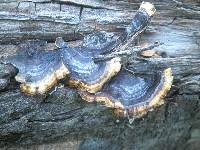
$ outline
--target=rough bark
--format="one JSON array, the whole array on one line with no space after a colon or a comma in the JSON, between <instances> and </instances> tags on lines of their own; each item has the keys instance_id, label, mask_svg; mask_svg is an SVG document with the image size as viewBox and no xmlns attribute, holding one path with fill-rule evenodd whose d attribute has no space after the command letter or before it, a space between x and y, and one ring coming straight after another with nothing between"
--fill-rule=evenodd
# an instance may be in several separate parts
<instances>
[{"instance_id":1,"label":"rough bark","mask_svg":"<svg viewBox=\"0 0 200 150\"><path fill-rule=\"evenodd\" d=\"M18 83L13 80L13 75L5 73L4 65L1 65L0 75L1 79L10 80L9 85L2 86L3 91L0 92L0 146L6 148L11 148L22 145L24 149L28 148L62 149L135 149L197 149L200 145L200 62L200 28L199 14L194 12L199 9L197 2L185 1L177 6L177 2L161 1L163 2L155 2L158 12L147 31L140 37L139 44L143 45L152 43L156 41L164 42L164 44L155 50L168 53L166 58L152 58L149 63L143 62L132 65L132 70L136 72L149 69L150 70L167 66L171 67L173 71L174 79L173 87L165 100L165 104L144 116L143 118L136 120L131 124L127 118L122 119L113 115L113 111L100 104L92 103L87 103L81 100L74 89L64 88L58 88L58 90L50 95L35 97L26 96L19 91ZM38 0L34 3L29 1L25 1L18 4L18 0L11 0L7 1L2 1L0 7L0 22L1 26L0 37L0 55L2 58L15 53L18 47L15 42L25 39L43 39L51 42L58 36L62 36L69 40L81 39L81 35L97 30L104 30L112 32L117 32L119 28L126 26L130 21L135 11L139 5L139 1L122 1L118 2L114 1L86 1L89 3L83 3L75 1L55 1L55 3L50 3L47 1ZM184 10L185 6L190 7L190 13ZM72 45L78 45L82 42L72 42ZM0 81L0 91L2 83L6 81ZM33 145L25 147L26 144ZM52 43L47 46L52 47Z\"/></svg>"},{"instance_id":2,"label":"rough bark","mask_svg":"<svg viewBox=\"0 0 200 150\"><path fill-rule=\"evenodd\" d=\"M124 1L99 1L101 0L89 1L57 0L51 2L50 0L37 0L33 1L27 0L22 1L16 0L10 0L6 1L0 1L0 24L1 28L0 35L0 39L1 43L12 42L28 39L34 39L34 38L47 40L54 41L56 37L61 36L68 40L81 39L83 34L91 32L95 30L99 30L116 31L118 27L124 26L129 23L140 4L140 1L130 1L132 2ZM194 11L198 11L199 7L197 7L193 4L187 3L183 6L174 2L163 1L161 2L154 2L158 11L156 18L165 17L170 19L163 20L159 19L160 23L164 22L168 23L174 19L174 17L182 17L199 19L200 15L199 13L193 14L190 10L178 9L179 8L185 8L184 6L188 4L192 8L194 7ZM178 5L179 7L175 7Z\"/></svg>"}]
</instances>

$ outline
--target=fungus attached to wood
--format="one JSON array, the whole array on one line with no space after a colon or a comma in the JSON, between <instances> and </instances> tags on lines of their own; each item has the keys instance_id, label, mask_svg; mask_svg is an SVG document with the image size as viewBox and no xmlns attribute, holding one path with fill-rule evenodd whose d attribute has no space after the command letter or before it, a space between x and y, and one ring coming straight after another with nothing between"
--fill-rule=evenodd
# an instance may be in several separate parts
<instances>
[{"instance_id":1,"label":"fungus attached to wood","mask_svg":"<svg viewBox=\"0 0 200 150\"><path fill-rule=\"evenodd\" d=\"M131 115L132 116L139 117L151 109L159 105L163 102L162 100L170 89L172 84L172 82L173 78L170 67L162 72L151 73L153 74L134 75L129 72L124 70L120 71L120 73L109 81L102 89L101 91L94 94L89 94L91 93L81 91L79 92L82 98L87 101L90 102L96 101L97 102L103 102L107 107L116 108L118 113L123 116Z\"/></svg>"},{"instance_id":2,"label":"fungus attached to wood","mask_svg":"<svg viewBox=\"0 0 200 150\"><path fill-rule=\"evenodd\" d=\"M106 32L97 32L86 36L89 38L85 38L84 43L85 47L77 48L72 48L67 45L61 37L57 38L55 44L58 47L61 54L61 57L64 64L69 70L70 71L69 80L67 83L70 87L75 87L82 90L87 91L91 93L94 93L100 90L105 83L118 73L121 68L120 58L115 58L107 62L96 64L94 62L92 58L97 55L106 50L113 47L112 46L113 42L112 38L108 38L109 33L108 35ZM105 46L100 46L103 45Z\"/></svg>"},{"instance_id":3,"label":"fungus attached to wood","mask_svg":"<svg viewBox=\"0 0 200 150\"><path fill-rule=\"evenodd\" d=\"M144 31L150 23L151 19L155 13L156 11L154 5L148 2L142 2L139 9L136 13L130 25L123 30L122 34L123 35L119 37L117 41L118 41L118 45L115 46L112 50L113 51L109 51L106 53L101 54L95 57L94 56L94 61L97 62L103 61L107 61L117 56L118 58L119 54L121 56L125 56L126 53L126 57L130 57L128 56L131 52L129 51L127 54L127 49L133 44L136 39L136 37Z\"/></svg>"},{"instance_id":4,"label":"fungus attached to wood","mask_svg":"<svg viewBox=\"0 0 200 150\"><path fill-rule=\"evenodd\" d=\"M103 35L105 34L100 34L96 37L92 35L89 39L89 42L84 45L89 45L89 47L75 48L71 48L66 44L62 38L57 38L55 44L58 49L53 51L49 51L34 49L33 45L25 48L21 50L14 56L9 60L9 63L13 64L19 71L15 79L20 82L22 91L32 95L37 94L42 94L46 92L57 83L58 80L63 79L66 75L70 73L70 78L68 82L67 82L70 87L75 87L83 91L86 91L90 93L95 93L99 91L103 86L107 82L116 75L120 71L121 67L121 58L117 56L107 61L96 63L93 60L97 55L104 54L113 50L122 51L126 49L131 43L131 41L147 27L153 14L155 13L155 9L153 5L147 2L143 2L130 25L124 32L120 38L112 40L108 43L108 38Z\"/></svg>"},{"instance_id":5,"label":"fungus attached to wood","mask_svg":"<svg viewBox=\"0 0 200 150\"><path fill-rule=\"evenodd\" d=\"M9 58L8 57L7 63L11 63L13 65L17 68L19 72L18 73L15 77L16 80L21 83L20 87L22 91L28 94L32 95L39 94L43 94L53 87L58 81L59 80L64 78L69 72L68 70L62 62L61 60L60 53L59 51L49 51L33 49L32 49L30 53L30 49L26 48L19 50L17 54L16 55Z\"/></svg>"},{"instance_id":6,"label":"fungus attached to wood","mask_svg":"<svg viewBox=\"0 0 200 150\"><path fill-rule=\"evenodd\" d=\"M110 33L100 31L102 32L97 32L90 34L84 38L83 48L66 48L62 49L63 55L64 64L66 65L70 72L70 78L67 84L71 87L75 87L84 91L87 91L91 93L94 93L100 90L104 84L119 72L121 68L121 63L119 58L115 58L109 61L105 62L98 63L98 64L94 63L93 58L94 57L99 54L105 51L109 50L113 48L113 43L115 46L116 42L115 37Z\"/></svg>"},{"instance_id":7,"label":"fungus attached to wood","mask_svg":"<svg viewBox=\"0 0 200 150\"><path fill-rule=\"evenodd\" d=\"M106 43L106 39L101 35L100 35L96 38L91 37L88 39L91 39L91 43L85 44L90 46L92 42L97 44L94 44L94 49L64 49L63 57L65 61L64 60L66 67L67 65L71 73L70 78L69 85L72 87L76 87L84 91L87 91L91 93L95 93L101 89L103 85L119 72L121 68L121 58L119 57L115 57L111 59L108 61L101 62L96 64L93 59L94 58L98 55L106 52L102 46L99 50L99 45ZM140 8L133 19L132 23L130 25L124 32L120 38L115 42L113 41L109 43L113 44L117 46L114 47L107 45L107 52L109 52L113 50L123 50L124 46L127 46L126 40L131 36L136 36L144 30L150 22L151 17L155 13L155 9L153 5L147 2L143 2L140 7ZM115 43L118 42L117 44Z\"/></svg>"},{"instance_id":8,"label":"fungus attached to wood","mask_svg":"<svg viewBox=\"0 0 200 150\"><path fill-rule=\"evenodd\" d=\"M121 67L120 59L119 58L115 58L109 61L96 64L94 62L92 58L99 53L95 50L97 49L73 48L69 48L71 49L64 49L63 52L63 56L65 67L66 65L70 72L70 79L68 83L70 87L76 87L82 90L87 91L91 93L94 93L100 90L104 84L114 76L120 71Z\"/></svg>"}]
</instances>

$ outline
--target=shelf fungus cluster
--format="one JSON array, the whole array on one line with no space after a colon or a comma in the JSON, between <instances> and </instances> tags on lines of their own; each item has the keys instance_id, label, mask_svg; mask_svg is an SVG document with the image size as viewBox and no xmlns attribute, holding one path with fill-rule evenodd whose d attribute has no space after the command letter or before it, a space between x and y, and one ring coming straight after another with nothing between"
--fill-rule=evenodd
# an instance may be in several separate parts
<instances>
[{"instance_id":1,"label":"shelf fungus cluster","mask_svg":"<svg viewBox=\"0 0 200 150\"><path fill-rule=\"evenodd\" d=\"M108 107L115 108L119 114L123 116L132 115L138 117L154 107L161 104L163 98L165 97L171 86L173 78L170 67L161 71L157 71L153 73L133 74L125 69L121 55L114 55L105 61L95 62L94 59L99 56L105 56L105 59L108 55L115 54L122 54L134 39L138 35L148 26L156 10L152 4L147 2L142 2L142 3L131 23L123 32L120 37L115 37L112 35L106 36L106 32L98 32L98 34L92 34L86 38L86 40L82 47L73 48L68 46L66 42L61 38L57 38L55 44L57 48L53 51L35 48L28 48L26 47L22 49L14 56L7 59L7 63L10 63L16 67L19 71L15 79L21 83L21 90L25 93L32 95L43 94L47 92L62 80L66 86L76 88L83 99L89 102L103 102Z\"/></svg>"},{"instance_id":2,"label":"shelf fungus cluster","mask_svg":"<svg viewBox=\"0 0 200 150\"><path fill-rule=\"evenodd\" d=\"M134 116L138 116L138 117L142 115L151 109L161 104L162 104L163 100L162 100L166 95L169 90L170 90L173 78L172 76L171 69L169 68L162 71L163 72L158 72L146 75L133 75L129 72L125 70L121 70L118 75L113 78L107 83L105 85L101 90L101 91L94 94L89 93L87 92L81 91L80 94L83 99L89 102L94 102L92 101L100 102L104 103L107 107L116 108L117 110L116 112L121 116L125 116L129 115Z\"/></svg>"}]
</instances>

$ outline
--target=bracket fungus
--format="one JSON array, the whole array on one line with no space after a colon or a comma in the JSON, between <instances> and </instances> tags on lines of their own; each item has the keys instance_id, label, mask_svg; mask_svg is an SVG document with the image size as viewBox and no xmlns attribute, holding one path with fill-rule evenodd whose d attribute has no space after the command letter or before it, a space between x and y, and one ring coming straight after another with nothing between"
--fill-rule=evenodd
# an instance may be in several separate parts
<instances>
[{"instance_id":1,"label":"bracket fungus","mask_svg":"<svg viewBox=\"0 0 200 150\"><path fill-rule=\"evenodd\" d=\"M125 116L129 115L137 117L136 118L141 116L148 111L156 106L160 105L162 101L162 98L164 98L171 87L173 78L172 73L170 68L169 68L167 69L166 69L162 72L158 72L150 74L138 75L134 75L131 73L125 70L120 71L120 73L109 81L109 82L105 84L101 91L94 94L88 93L89 92L79 91L79 92L82 98L87 101L90 102L96 101L97 102L103 102L107 107L116 108L116 109L120 116Z\"/></svg>"},{"instance_id":2,"label":"bracket fungus","mask_svg":"<svg viewBox=\"0 0 200 150\"><path fill-rule=\"evenodd\" d=\"M21 90L26 93L31 95L42 94L46 93L48 91L62 79L69 77L65 82L68 86L77 88L82 98L89 102L97 101L98 102L104 102L107 107L116 108L121 116L126 116L130 114L134 116L139 117L150 109L160 104L161 100L169 90L171 86L173 78L170 67L161 72L157 72L150 74L132 74L125 69L121 69L123 64L124 54L126 54L126 58L130 58L133 52L126 53L127 49L139 34L144 31L151 21L151 17L155 14L155 6L148 2L142 2L142 3L139 9L136 13L130 25L126 28L124 30L120 37L116 38L110 33L108 38L103 31L96 34L92 34L85 39L84 47L79 47L73 48L68 46L61 37L57 38L55 43L56 49L52 51L32 47L27 47L20 50L18 52L15 56L11 56L7 61L16 67L19 71L16 77L16 80L21 83ZM103 61L95 61L95 58L101 59ZM144 54L150 57L154 54Z\"/></svg>"},{"instance_id":3,"label":"bracket fungus","mask_svg":"<svg viewBox=\"0 0 200 150\"><path fill-rule=\"evenodd\" d=\"M108 43L105 47L110 48L113 46L110 47L105 35L103 37L102 34L104 33L98 33L98 35L93 35L93 39L95 39L98 41L93 44L89 44L94 46L79 48L66 48L62 49L63 58L65 66L69 69L70 73L70 77L68 82L66 83L71 87L75 87L84 91L87 91L91 93L94 93L100 90L104 84L119 72L121 68L121 63L119 58L113 58L112 60L105 62L98 63L98 64L94 63L93 58L94 57L99 54L103 52L104 52L105 48L103 47L99 48L99 43Z\"/></svg>"},{"instance_id":4,"label":"bracket fungus","mask_svg":"<svg viewBox=\"0 0 200 150\"><path fill-rule=\"evenodd\" d=\"M66 44L62 38L57 38L55 44L58 48L58 50L51 51L39 50L35 50L30 47L21 50L16 55L11 58L9 62L15 66L19 71L15 79L21 83L21 88L24 92L32 95L37 94L42 94L46 92L55 85L57 81L63 78L70 73L69 86L78 88L82 90L94 93L100 90L104 84L108 81L120 71L121 67L121 60L118 56L108 61L99 63L98 64L94 63L93 57L99 54L104 52L105 49L101 47L99 48L99 42L97 42L98 44L94 44L94 48L71 48ZM138 32L142 32L145 27L147 26L150 21L151 16L155 13L155 9L153 5L144 1L141 5L139 10L136 14L130 26L126 30L123 35L120 39L125 39L120 41L115 39L114 45L117 43L118 46L125 42L129 35L135 34ZM114 48L113 46L108 46L106 50L108 51ZM103 39L99 35L99 41L104 41L105 44L106 39ZM113 44L113 40L111 43ZM100 43L100 45L104 43Z\"/></svg>"},{"instance_id":5,"label":"bracket fungus","mask_svg":"<svg viewBox=\"0 0 200 150\"><path fill-rule=\"evenodd\" d=\"M99 91L102 87L102 86L119 72L121 68L121 58L119 57L115 57L107 61L104 61L99 63L95 63L93 59L96 56L102 53L104 53L107 51L103 51L104 48L100 48L102 49L97 51L94 45L94 49L65 49L64 52L64 57L66 65L69 69L71 73L70 77L69 86L74 87L76 87L84 91L88 91L90 93L95 93ZM108 46L107 52L111 52L110 51L114 49L118 49L121 50L121 48L125 45L126 47L126 41L129 36L134 36L142 32L147 27L150 22L151 18L155 12L155 8L152 4L147 2L143 2L140 7L135 16L133 19L132 23L126 29L120 38L116 40L119 43L114 47ZM101 38L97 42L94 40L97 43L102 43L99 41L106 41Z\"/></svg>"},{"instance_id":6,"label":"bracket fungus","mask_svg":"<svg viewBox=\"0 0 200 150\"><path fill-rule=\"evenodd\" d=\"M91 50L91 53L83 51L82 52L83 48L78 51L74 51L74 54L72 51L74 50L70 49L70 53L65 52L64 55L65 61L64 61L67 65L70 72L71 72L69 81L68 83L70 87L75 87L82 90L87 91L91 93L94 93L100 90L104 84L114 76L120 71L121 67L120 59L118 58L114 58L109 61L96 64L93 62L92 58L94 55ZM72 59L75 55L77 59Z\"/></svg>"},{"instance_id":7,"label":"bracket fungus","mask_svg":"<svg viewBox=\"0 0 200 150\"><path fill-rule=\"evenodd\" d=\"M107 38L108 37L106 32L98 32L91 34L86 37L83 44L85 45L85 47L77 48L73 48L68 46L61 37L57 38L55 44L59 50L61 54L62 60L64 64L68 69L70 73L69 77L69 81L67 81L67 85L71 87L75 87L82 90L87 91L91 93L94 93L100 90L104 84L114 76L120 71L121 67L120 59L118 58L113 58L112 60L105 62L98 63L98 64L94 63L93 58L94 57L99 54L107 50L112 48L112 44L115 43L115 40ZM105 46L100 46L103 45Z\"/></svg>"},{"instance_id":8,"label":"bracket fungus","mask_svg":"<svg viewBox=\"0 0 200 150\"><path fill-rule=\"evenodd\" d=\"M19 72L18 73L15 77L16 80L21 83L20 87L22 91L22 92L26 93L30 95L43 94L45 93L55 85L59 80L64 78L69 72L68 70L62 62L61 60L60 53L59 51L50 51L34 49L31 50L26 48L22 48L24 49L19 50L17 54L7 59L7 63L10 63L17 68Z\"/></svg>"}]
</instances>

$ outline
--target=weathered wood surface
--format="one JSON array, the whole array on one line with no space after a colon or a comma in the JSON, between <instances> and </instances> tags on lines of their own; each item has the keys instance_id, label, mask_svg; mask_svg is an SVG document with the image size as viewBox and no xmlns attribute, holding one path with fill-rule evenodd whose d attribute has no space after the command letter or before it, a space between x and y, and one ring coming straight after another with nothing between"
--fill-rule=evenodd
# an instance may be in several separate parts
<instances>
[{"instance_id":1,"label":"weathered wood surface","mask_svg":"<svg viewBox=\"0 0 200 150\"><path fill-rule=\"evenodd\" d=\"M34 0L36 1L26 0L23 1L19 0L12 0L4 1L4 0L0 2L0 43L13 42L28 39L38 38L39 39L43 39L51 41L54 41L56 37L61 36L68 40L80 39L82 36L82 34L92 32L95 30L101 30L116 31L118 27L124 26L131 21L135 11L139 6L141 1L115 1L105 1L97 0L93 1L89 0L84 1L80 0L76 1L72 0L56 0L52 2L49 0ZM198 11L199 7L196 8L194 3L188 2L184 5L190 6L194 8L194 13L184 9L177 9L182 8L182 4L177 7L178 4L175 2L161 1L163 2L154 2L158 10L156 18L160 21L160 24L164 23L169 23L176 17L182 17L200 19L200 14L195 12ZM166 17L166 20L158 19L161 17Z\"/></svg>"},{"instance_id":2,"label":"weathered wood surface","mask_svg":"<svg viewBox=\"0 0 200 150\"><path fill-rule=\"evenodd\" d=\"M153 69L162 67L167 65L172 67L175 80L172 89L165 100L165 104L130 124L127 118L120 119L113 115L112 110L106 108L100 104L88 103L82 101L75 91L67 88L60 88L52 94L47 96L35 97L26 96L19 91L18 84L14 81L9 79L13 76L5 73L4 69L0 70L0 78L11 81L7 88L0 92L0 146L7 148L14 149L13 144L21 145L32 144L37 144L33 146L27 148L36 149L74 149L167 149L197 149L200 145L200 56L200 27L199 14L196 12L199 8L196 2L185 1L184 6L173 2L164 1L160 2L155 2L158 12L148 30L141 36L139 41L140 45L148 44L158 41L166 43L155 50L167 53L167 57L150 59L150 62L158 65L150 65L143 62L137 64L131 67L136 72L145 69ZM63 1L60 7L60 1L56 1L52 4L47 1L38 0L33 3L28 1L22 2L17 6L17 0L10 0L8 1L1 1L0 10L0 22L1 26L0 35L0 42L4 44L0 46L0 56L3 57L14 54L19 47L14 42L24 39L38 38L47 40L51 42L58 36L63 36L69 40L80 39L80 35L91 32L95 30L105 30L113 32L117 32L117 27L122 27L127 25L139 5L139 1L132 2L120 1L87 1L88 3L81 3L82 1ZM193 11L188 12L181 8L186 6L191 6ZM73 45L81 45L81 41L70 44ZM43 143L52 143L50 144L37 145ZM80 10L82 10L82 14L80 18ZM53 43L47 46L52 47ZM6 66L0 65L1 68Z\"/></svg>"}]
</instances>

